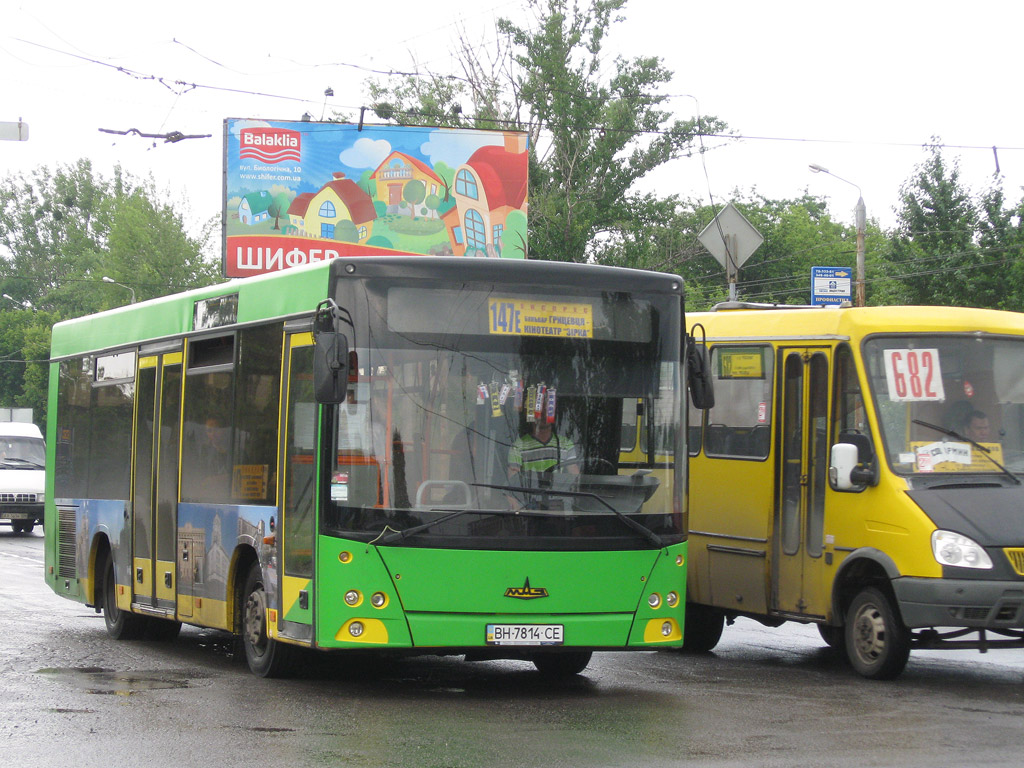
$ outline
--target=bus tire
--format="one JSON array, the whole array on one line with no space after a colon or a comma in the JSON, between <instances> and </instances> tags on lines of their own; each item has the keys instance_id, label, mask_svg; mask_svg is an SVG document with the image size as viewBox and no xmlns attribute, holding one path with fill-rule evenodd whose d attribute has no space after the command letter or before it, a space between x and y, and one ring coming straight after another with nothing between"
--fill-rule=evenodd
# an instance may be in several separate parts
<instances>
[{"instance_id":1,"label":"bus tire","mask_svg":"<svg viewBox=\"0 0 1024 768\"><path fill-rule=\"evenodd\" d=\"M164 642L174 640L179 635L181 627L181 622L177 621L151 617L148 621L144 631L144 638L148 640L159 641Z\"/></svg>"},{"instance_id":2,"label":"bus tire","mask_svg":"<svg viewBox=\"0 0 1024 768\"><path fill-rule=\"evenodd\" d=\"M267 633L267 618L268 610L266 592L263 582L262 570L258 562L254 562L251 566L247 577L243 594L242 640L248 665L253 674L266 678L285 677L290 673L294 657L294 649L269 637Z\"/></svg>"},{"instance_id":3,"label":"bus tire","mask_svg":"<svg viewBox=\"0 0 1024 768\"><path fill-rule=\"evenodd\" d=\"M845 642L847 655L854 670L868 679L885 680L894 679L903 671L909 658L911 637L910 632L903 624L890 598L878 588L868 587L859 592L850 605L845 626Z\"/></svg>"},{"instance_id":4,"label":"bus tire","mask_svg":"<svg viewBox=\"0 0 1024 768\"><path fill-rule=\"evenodd\" d=\"M117 606L116 595L116 581L112 556L108 554L102 570L103 575L103 613L105 625L108 635L117 640L130 640L137 639L142 635L147 623L146 618L121 609Z\"/></svg>"},{"instance_id":5,"label":"bus tire","mask_svg":"<svg viewBox=\"0 0 1024 768\"><path fill-rule=\"evenodd\" d=\"M707 606L687 602L685 613L682 650L686 652L699 653L709 653L720 641L724 627L724 615L721 611Z\"/></svg>"},{"instance_id":6,"label":"bus tire","mask_svg":"<svg viewBox=\"0 0 1024 768\"><path fill-rule=\"evenodd\" d=\"M593 654L589 651L573 651L571 652L538 654L532 660L538 671L546 677L569 677L581 673L588 665Z\"/></svg>"}]
</instances>

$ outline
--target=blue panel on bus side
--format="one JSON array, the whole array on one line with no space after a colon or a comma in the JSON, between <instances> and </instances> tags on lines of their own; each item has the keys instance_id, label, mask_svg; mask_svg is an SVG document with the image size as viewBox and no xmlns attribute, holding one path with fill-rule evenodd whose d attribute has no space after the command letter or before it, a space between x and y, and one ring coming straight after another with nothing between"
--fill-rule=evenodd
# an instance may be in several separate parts
<instances>
[{"instance_id":1,"label":"blue panel on bus side","mask_svg":"<svg viewBox=\"0 0 1024 768\"><path fill-rule=\"evenodd\" d=\"M265 584L269 607L278 608L277 561L274 535L280 515L277 507L221 504L181 503L178 507L178 560L180 569L182 545L188 543L194 578L192 593L194 597L206 597L217 600L226 600L232 560L236 549L241 546L251 547L258 555L264 570Z\"/></svg>"}]
</instances>

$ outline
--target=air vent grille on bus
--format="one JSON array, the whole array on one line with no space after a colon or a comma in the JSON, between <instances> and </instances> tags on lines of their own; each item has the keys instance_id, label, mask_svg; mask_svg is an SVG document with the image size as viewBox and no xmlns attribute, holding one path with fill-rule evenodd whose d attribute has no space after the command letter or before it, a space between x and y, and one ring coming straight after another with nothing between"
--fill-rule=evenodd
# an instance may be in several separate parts
<instances>
[{"instance_id":1,"label":"air vent grille on bus","mask_svg":"<svg viewBox=\"0 0 1024 768\"><path fill-rule=\"evenodd\" d=\"M76 527L77 515L76 507L58 506L58 576L62 578L76 578L76 551L77 531Z\"/></svg>"},{"instance_id":2,"label":"air vent grille on bus","mask_svg":"<svg viewBox=\"0 0 1024 768\"><path fill-rule=\"evenodd\" d=\"M1024 548L1005 548L1004 551L1013 568L1018 575L1024 576Z\"/></svg>"}]
</instances>

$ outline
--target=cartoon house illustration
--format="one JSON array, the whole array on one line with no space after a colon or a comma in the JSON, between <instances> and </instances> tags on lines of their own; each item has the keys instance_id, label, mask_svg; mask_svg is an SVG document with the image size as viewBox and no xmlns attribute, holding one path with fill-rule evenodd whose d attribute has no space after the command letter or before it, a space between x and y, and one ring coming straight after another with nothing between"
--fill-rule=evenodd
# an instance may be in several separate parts
<instances>
[{"instance_id":1,"label":"cartoon house illustration","mask_svg":"<svg viewBox=\"0 0 1024 768\"><path fill-rule=\"evenodd\" d=\"M273 200L271 195L266 190L244 195L238 207L238 216L241 223L251 226L266 220L270 217L269 208Z\"/></svg>"},{"instance_id":2,"label":"cartoon house illustration","mask_svg":"<svg viewBox=\"0 0 1024 768\"><path fill-rule=\"evenodd\" d=\"M298 195L288 209L289 223L296 228L295 235L332 240L339 239L348 242L363 242L371 237L376 211L371 196L341 172L333 174L333 180L324 185L318 192Z\"/></svg>"},{"instance_id":3,"label":"cartoon house illustration","mask_svg":"<svg viewBox=\"0 0 1024 768\"><path fill-rule=\"evenodd\" d=\"M291 229L287 234L295 234L301 236L306 236L305 218L310 203L315 194L311 193L304 193L298 195L291 203L287 211L289 222Z\"/></svg>"},{"instance_id":4,"label":"cartoon house illustration","mask_svg":"<svg viewBox=\"0 0 1024 768\"><path fill-rule=\"evenodd\" d=\"M386 157L370 177L376 182L376 199L386 206L387 213L436 218L437 214L436 210L408 204L406 200L406 187L411 182L421 182L424 187L420 190L422 194L417 196L421 202L431 195L443 197L445 188L442 180L431 168L422 161L395 150Z\"/></svg>"},{"instance_id":5,"label":"cartoon house illustration","mask_svg":"<svg viewBox=\"0 0 1024 768\"><path fill-rule=\"evenodd\" d=\"M456 170L453 194L456 206L444 214L443 219L447 227L455 255L481 255L496 256L500 254L506 219L512 212L521 211L525 216L527 188L526 134L506 133L504 146L486 146L479 149Z\"/></svg>"}]
</instances>

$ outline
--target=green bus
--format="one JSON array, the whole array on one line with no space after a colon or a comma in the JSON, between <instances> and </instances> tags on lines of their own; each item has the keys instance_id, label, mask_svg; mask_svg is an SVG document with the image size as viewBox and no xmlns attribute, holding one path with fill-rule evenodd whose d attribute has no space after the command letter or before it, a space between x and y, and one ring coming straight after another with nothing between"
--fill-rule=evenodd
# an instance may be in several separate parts
<instances>
[{"instance_id":1,"label":"green bus","mask_svg":"<svg viewBox=\"0 0 1024 768\"><path fill-rule=\"evenodd\" d=\"M56 593L96 608L113 638L173 639L184 622L240 635L251 671L260 676L283 676L301 661L304 649L465 655L467 660L522 659L551 675L577 674L597 649L652 649L681 646L687 556L686 471L684 439L686 345L681 278L657 273L551 262L394 256L343 258L148 301L57 324L53 329L47 443L46 580ZM621 431L645 408L651 451L620 463Z\"/></svg>"}]
</instances>

